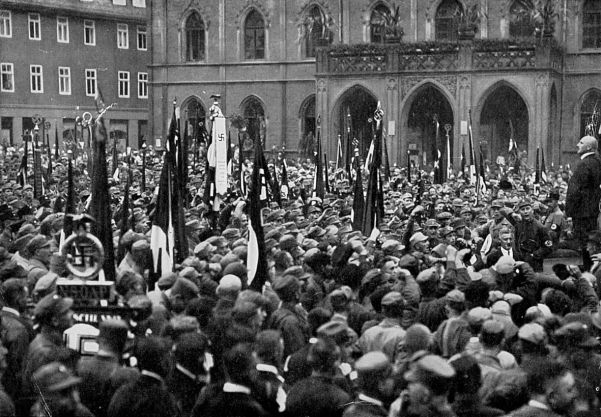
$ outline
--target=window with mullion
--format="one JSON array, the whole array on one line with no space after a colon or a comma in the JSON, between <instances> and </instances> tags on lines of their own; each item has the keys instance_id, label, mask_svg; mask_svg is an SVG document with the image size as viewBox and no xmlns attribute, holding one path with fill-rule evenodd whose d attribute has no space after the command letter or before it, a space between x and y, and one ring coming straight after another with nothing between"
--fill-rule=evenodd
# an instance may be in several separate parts
<instances>
[{"instance_id":1,"label":"window with mullion","mask_svg":"<svg viewBox=\"0 0 601 417\"><path fill-rule=\"evenodd\" d=\"M265 59L265 25L262 17L255 9L249 13L246 19L244 35L244 43L245 59Z\"/></svg>"},{"instance_id":2,"label":"window with mullion","mask_svg":"<svg viewBox=\"0 0 601 417\"><path fill-rule=\"evenodd\" d=\"M601 10L590 10L584 12L583 19L583 48L597 48L601 47Z\"/></svg>"}]
</instances>

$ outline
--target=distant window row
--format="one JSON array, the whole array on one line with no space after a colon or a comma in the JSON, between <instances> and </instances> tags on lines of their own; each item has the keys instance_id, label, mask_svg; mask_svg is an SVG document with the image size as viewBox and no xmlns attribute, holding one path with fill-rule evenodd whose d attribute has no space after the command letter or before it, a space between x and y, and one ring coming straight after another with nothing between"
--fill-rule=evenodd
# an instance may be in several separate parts
<instances>
[{"instance_id":1,"label":"distant window row","mask_svg":"<svg viewBox=\"0 0 601 417\"><path fill-rule=\"evenodd\" d=\"M0 63L0 92L15 92L14 73L14 67L13 63ZM43 65L30 65L30 93L44 93ZM58 94L63 95L71 95L71 71L70 67L58 67ZM118 96L121 98L130 98L130 71L118 71ZM87 96L95 96L97 85L97 69L85 69L85 92ZM137 98L144 99L148 98L148 73L144 72L137 72Z\"/></svg>"},{"instance_id":2,"label":"distant window row","mask_svg":"<svg viewBox=\"0 0 601 417\"><path fill-rule=\"evenodd\" d=\"M146 8L146 0L131 0L132 5L133 7ZM117 5L126 6L127 4L127 0L112 0L113 5ZM94 0L79 0L82 2L90 3L96 1Z\"/></svg>"},{"instance_id":3,"label":"distant window row","mask_svg":"<svg viewBox=\"0 0 601 417\"><path fill-rule=\"evenodd\" d=\"M59 16L56 19L56 34L58 43L70 43L69 28L69 17ZM28 13L28 32L30 40L41 40L41 17L39 13ZM4 10L0 10L0 37L4 37L8 38L12 37L12 15L10 11ZM94 20L84 20L83 29L83 36L84 44L93 46L96 45L96 26ZM128 24L117 23L117 47L120 49L129 49L129 28ZM136 32L137 50L147 50L147 28L143 25L137 25Z\"/></svg>"}]
</instances>

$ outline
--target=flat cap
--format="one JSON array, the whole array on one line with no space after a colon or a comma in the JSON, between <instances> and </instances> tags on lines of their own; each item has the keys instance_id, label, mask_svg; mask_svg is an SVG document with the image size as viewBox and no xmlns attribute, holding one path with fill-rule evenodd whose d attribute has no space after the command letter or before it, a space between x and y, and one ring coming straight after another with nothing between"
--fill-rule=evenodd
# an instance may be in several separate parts
<instances>
[{"instance_id":1,"label":"flat cap","mask_svg":"<svg viewBox=\"0 0 601 417\"><path fill-rule=\"evenodd\" d=\"M333 340L337 345L342 345L348 342L349 338L349 329L348 325L340 321L330 321L320 326L317 330L317 336L321 338L329 338Z\"/></svg>"},{"instance_id":2,"label":"flat cap","mask_svg":"<svg viewBox=\"0 0 601 417\"><path fill-rule=\"evenodd\" d=\"M428 219L424 224L424 227L427 228L440 227L440 225L436 220L432 219Z\"/></svg>"},{"instance_id":3,"label":"flat cap","mask_svg":"<svg viewBox=\"0 0 601 417\"><path fill-rule=\"evenodd\" d=\"M482 333L491 334L497 334L504 333L505 329L505 326L499 321L494 319L490 319L485 321L482 325Z\"/></svg>"},{"instance_id":4,"label":"flat cap","mask_svg":"<svg viewBox=\"0 0 601 417\"><path fill-rule=\"evenodd\" d=\"M503 208L504 206L504 202L501 200L496 199L498 200L493 200L492 204L491 202L491 207L494 208Z\"/></svg>"},{"instance_id":5,"label":"flat cap","mask_svg":"<svg viewBox=\"0 0 601 417\"><path fill-rule=\"evenodd\" d=\"M486 321L493 318L490 309L482 307L475 307L468 311L467 320L470 325L482 324Z\"/></svg>"},{"instance_id":6,"label":"flat cap","mask_svg":"<svg viewBox=\"0 0 601 417\"><path fill-rule=\"evenodd\" d=\"M441 237L445 237L455 232L455 230L454 228L449 226L442 227L444 228L439 229L439 233Z\"/></svg>"},{"instance_id":7,"label":"flat cap","mask_svg":"<svg viewBox=\"0 0 601 417\"><path fill-rule=\"evenodd\" d=\"M452 218L454 216L449 212L440 212L436 217L437 220L448 220Z\"/></svg>"},{"instance_id":8,"label":"flat cap","mask_svg":"<svg viewBox=\"0 0 601 417\"><path fill-rule=\"evenodd\" d=\"M452 302L461 303L465 302L465 295L462 291L455 289L447 293L445 297L447 301Z\"/></svg>"},{"instance_id":9,"label":"flat cap","mask_svg":"<svg viewBox=\"0 0 601 417\"><path fill-rule=\"evenodd\" d=\"M286 274L284 276L277 278L273 284L273 288L276 293L282 298L288 298L291 294L295 294L300 288L300 284L298 278L292 275Z\"/></svg>"},{"instance_id":10,"label":"flat cap","mask_svg":"<svg viewBox=\"0 0 601 417\"><path fill-rule=\"evenodd\" d=\"M399 241L392 239L387 239L382 245L382 250L386 253L394 253L398 251L400 251L404 249L404 245L402 245Z\"/></svg>"},{"instance_id":11,"label":"flat cap","mask_svg":"<svg viewBox=\"0 0 601 417\"><path fill-rule=\"evenodd\" d=\"M518 338L529 342L538 345L544 343L546 339L546 334L544 328L540 324L536 323L527 323L520 328L518 332Z\"/></svg>"},{"instance_id":12,"label":"flat cap","mask_svg":"<svg viewBox=\"0 0 601 417\"><path fill-rule=\"evenodd\" d=\"M424 270L419 273L416 278L416 282L419 283L423 283L431 281L438 281L438 273L436 268L432 267Z\"/></svg>"},{"instance_id":13,"label":"flat cap","mask_svg":"<svg viewBox=\"0 0 601 417\"><path fill-rule=\"evenodd\" d=\"M494 267L497 273L502 274L508 274L516 269L516 261L511 257L507 255L503 255L496 262Z\"/></svg>"},{"instance_id":14,"label":"flat cap","mask_svg":"<svg viewBox=\"0 0 601 417\"><path fill-rule=\"evenodd\" d=\"M389 292L382 298L381 303L382 306L403 305L404 301L401 293L397 291L392 291L390 292Z\"/></svg>"},{"instance_id":15,"label":"flat cap","mask_svg":"<svg viewBox=\"0 0 601 417\"><path fill-rule=\"evenodd\" d=\"M415 232L410 238L410 244L413 245L417 243L427 241L428 239L428 237L422 233L420 232Z\"/></svg>"},{"instance_id":16,"label":"flat cap","mask_svg":"<svg viewBox=\"0 0 601 417\"><path fill-rule=\"evenodd\" d=\"M180 277L175 282L171 288L171 296L179 295L185 300L189 300L198 297L199 293L199 290L196 284L189 279Z\"/></svg>"},{"instance_id":17,"label":"flat cap","mask_svg":"<svg viewBox=\"0 0 601 417\"><path fill-rule=\"evenodd\" d=\"M405 374L405 379L410 382L420 382L425 383L429 386L432 384L436 384L443 380L449 380L455 376L455 370L448 362L441 357L436 355L426 355L413 364L413 368Z\"/></svg>"}]
</instances>

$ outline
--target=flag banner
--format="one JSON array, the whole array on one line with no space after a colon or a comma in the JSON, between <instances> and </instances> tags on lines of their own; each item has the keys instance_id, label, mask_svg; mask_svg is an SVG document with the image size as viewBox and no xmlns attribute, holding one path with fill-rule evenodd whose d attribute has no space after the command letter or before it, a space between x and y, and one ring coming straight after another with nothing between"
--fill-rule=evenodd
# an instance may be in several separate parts
<instances>
[{"instance_id":1,"label":"flag banner","mask_svg":"<svg viewBox=\"0 0 601 417\"><path fill-rule=\"evenodd\" d=\"M247 256L248 280L248 285L250 289L261 292L264 284L268 278L268 267L263 227L263 221L262 210L268 204L267 179L268 172L260 140L255 140L255 151L253 168L250 185L248 214L249 218L248 227L248 252Z\"/></svg>"},{"instance_id":2,"label":"flag banner","mask_svg":"<svg viewBox=\"0 0 601 417\"><path fill-rule=\"evenodd\" d=\"M163 166L161 171L155 211L151 231L150 245L153 256L153 268L157 280L162 274L173 271L174 262L173 258L174 252L174 232L172 215L171 198L172 187L171 168L168 153L165 153L163 160Z\"/></svg>"},{"instance_id":3,"label":"flag banner","mask_svg":"<svg viewBox=\"0 0 601 417\"><path fill-rule=\"evenodd\" d=\"M289 195L289 187L287 169L287 164L285 156L282 158L281 165L281 184L280 188L281 192L281 197L284 199L288 199Z\"/></svg>"},{"instance_id":4,"label":"flag banner","mask_svg":"<svg viewBox=\"0 0 601 417\"><path fill-rule=\"evenodd\" d=\"M546 168L544 155L544 151L542 151L541 154L541 174L540 172L541 180L545 183L549 182L548 181L547 171Z\"/></svg>"},{"instance_id":5,"label":"flag banner","mask_svg":"<svg viewBox=\"0 0 601 417\"><path fill-rule=\"evenodd\" d=\"M376 124L375 134L373 142L374 149L373 156L373 161L370 167L367 186L367 190L364 208L362 230L363 235L370 236L373 230L383 218L384 208L380 203L383 197L379 195L383 192L380 187L380 173L381 157L382 151L381 146L383 123L383 112L379 102L373 119Z\"/></svg>"},{"instance_id":6,"label":"flag banner","mask_svg":"<svg viewBox=\"0 0 601 417\"><path fill-rule=\"evenodd\" d=\"M216 117L213 123L213 142L215 149L215 185L217 194L222 195L226 194L227 190L227 168L228 146L226 134L226 121L225 117Z\"/></svg>"},{"instance_id":7,"label":"flag banner","mask_svg":"<svg viewBox=\"0 0 601 417\"><path fill-rule=\"evenodd\" d=\"M387 144L386 135L383 135L383 148L384 168L384 176L388 182L389 179L390 181L391 175L390 166L388 152Z\"/></svg>"},{"instance_id":8,"label":"flag banner","mask_svg":"<svg viewBox=\"0 0 601 417\"><path fill-rule=\"evenodd\" d=\"M411 155L410 150L407 150L407 179L410 184L411 182L411 173L412 169L411 160Z\"/></svg>"},{"instance_id":9,"label":"flag banner","mask_svg":"<svg viewBox=\"0 0 601 417\"><path fill-rule=\"evenodd\" d=\"M92 226L92 233L99 239L103 246L105 255L103 267L104 274L107 281L115 281L115 266L112 228L111 223L112 218L111 213L111 201L109 193L107 170L106 145L108 138L107 132L102 115L108 108L105 107L99 89L97 89L96 106L99 115L94 126L91 125L93 154L94 158L93 165L93 172L90 201L90 213L96 221Z\"/></svg>"},{"instance_id":10,"label":"flag banner","mask_svg":"<svg viewBox=\"0 0 601 417\"><path fill-rule=\"evenodd\" d=\"M54 155L57 161L58 161L59 157L60 157L59 152L59 140L58 131L56 125L55 126L55 138L54 151Z\"/></svg>"},{"instance_id":11,"label":"flag banner","mask_svg":"<svg viewBox=\"0 0 601 417\"><path fill-rule=\"evenodd\" d=\"M339 167L343 160L343 152L341 139L341 135L339 133L338 137L337 146L336 168L336 171L338 171Z\"/></svg>"},{"instance_id":12,"label":"flag banner","mask_svg":"<svg viewBox=\"0 0 601 417\"><path fill-rule=\"evenodd\" d=\"M244 161L242 141L242 136L239 131L238 134L238 169L240 188L241 195L246 198L248 191L246 181L246 176L245 178L246 173L244 167Z\"/></svg>"},{"instance_id":13,"label":"flag banner","mask_svg":"<svg viewBox=\"0 0 601 417\"><path fill-rule=\"evenodd\" d=\"M126 250L121 241L121 237L131 228L129 223L130 213L130 197L129 197L131 181L131 175L126 175L126 182L124 192L123 200L120 212L121 222L120 233L120 237L118 245L117 256L117 263L121 262L125 256Z\"/></svg>"},{"instance_id":14,"label":"flag banner","mask_svg":"<svg viewBox=\"0 0 601 417\"><path fill-rule=\"evenodd\" d=\"M448 125L445 125L446 135L446 176L445 181L449 179L452 175L451 151L450 140L450 133L449 133L452 127L450 124L446 124Z\"/></svg>"},{"instance_id":15,"label":"flag banner","mask_svg":"<svg viewBox=\"0 0 601 417\"><path fill-rule=\"evenodd\" d=\"M18 182L22 187L26 185L27 184L28 172L27 174L28 168L28 142L26 138L25 137L24 144L24 152L18 172L18 179L17 177Z\"/></svg>"},{"instance_id":16,"label":"flag banner","mask_svg":"<svg viewBox=\"0 0 601 417\"><path fill-rule=\"evenodd\" d=\"M329 176L328 161L327 154L324 153L324 176L325 186L325 190L327 193L331 193L330 183Z\"/></svg>"},{"instance_id":17,"label":"flag banner","mask_svg":"<svg viewBox=\"0 0 601 417\"><path fill-rule=\"evenodd\" d=\"M366 171L370 171L369 170L374 158L374 140L372 140L370 144L370 145L367 156L366 156L364 168Z\"/></svg>"},{"instance_id":18,"label":"flag banner","mask_svg":"<svg viewBox=\"0 0 601 417\"><path fill-rule=\"evenodd\" d=\"M536 184L540 184L541 180L541 176L540 157L540 149L541 148L537 147L536 157L535 176L534 183Z\"/></svg>"},{"instance_id":19,"label":"flag banner","mask_svg":"<svg viewBox=\"0 0 601 417\"><path fill-rule=\"evenodd\" d=\"M474 145L473 138L472 123L471 112L471 108L469 111L468 138L469 137L470 160L469 171L469 184L476 184L476 162Z\"/></svg>"},{"instance_id":20,"label":"flag banner","mask_svg":"<svg viewBox=\"0 0 601 417\"><path fill-rule=\"evenodd\" d=\"M477 202L482 201L486 196L488 188L486 183L485 168L485 163L482 148L480 145L480 158L478 174L477 179Z\"/></svg>"},{"instance_id":21,"label":"flag banner","mask_svg":"<svg viewBox=\"0 0 601 417\"><path fill-rule=\"evenodd\" d=\"M277 175L277 170L275 166L275 164L270 164L268 165L272 166L273 171L272 171L268 169L271 177L271 173L273 173L273 175L271 179L270 188L271 186L273 200L277 203L280 208L282 207L281 194L281 188Z\"/></svg>"},{"instance_id":22,"label":"flag banner","mask_svg":"<svg viewBox=\"0 0 601 417\"><path fill-rule=\"evenodd\" d=\"M463 177L465 176L466 160L465 143L462 143L461 162L461 176Z\"/></svg>"},{"instance_id":23,"label":"flag banner","mask_svg":"<svg viewBox=\"0 0 601 417\"><path fill-rule=\"evenodd\" d=\"M357 163L355 181L353 185L353 203L351 215L351 219L352 225L354 230L361 231L362 229L363 217L365 201L364 193L363 188L363 184L360 164ZM356 151L358 156L358 148Z\"/></svg>"},{"instance_id":24,"label":"flag banner","mask_svg":"<svg viewBox=\"0 0 601 417\"><path fill-rule=\"evenodd\" d=\"M60 237L59 248L61 248L66 238L72 234L72 217L75 213L75 198L74 183L73 172L72 159L70 156L68 160L67 177L67 194L65 203L65 207L64 211L65 215L63 219L63 228Z\"/></svg>"},{"instance_id":25,"label":"flag banner","mask_svg":"<svg viewBox=\"0 0 601 417\"><path fill-rule=\"evenodd\" d=\"M312 197L317 197L323 200L325 194L325 190L323 172L323 168L321 156L322 155L321 138L321 130L319 124L320 117L318 115L317 126L316 146L315 159L315 164L314 183Z\"/></svg>"},{"instance_id":26,"label":"flag banner","mask_svg":"<svg viewBox=\"0 0 601 417\"><path fill-rule=\"evenodd\" d=\"M34 166L33 164L34 170L34 198L39 199L43 194L42 174L41 153L41 149L38 145L34 150Z\"/></svg>"},{"instance_id":27,"label":"flag banner","mask_svg":"<svg viewBox=\"0 0 601 417\"><path fill-rule=\"evenodd\" d=\"M432 144L432 150L433 170L434 176L433 180L435 184L442 184L443 180L442 179L441 154L439 146L440 138L440 125L437 114L434 117L435 132L435 136L434 141Z\"/></svg>"}]
</instances>

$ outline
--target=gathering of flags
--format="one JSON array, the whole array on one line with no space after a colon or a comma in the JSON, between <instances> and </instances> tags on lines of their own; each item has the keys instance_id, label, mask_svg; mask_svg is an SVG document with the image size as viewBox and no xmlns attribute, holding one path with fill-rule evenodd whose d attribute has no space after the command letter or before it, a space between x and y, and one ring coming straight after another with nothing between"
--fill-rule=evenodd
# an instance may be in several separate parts
<instances>
[{"instance_id":1,"label":"gathering of flags","mask_svg":"<svg viewBox=\"0 0 601 417\"><path fill-rule=\"evenodd\" d=\"M476 184L476 165L474 144L472 128L472 122L471 109L469 110L468 131L469 148L470 156L470 161L468 169L469 169L468 180L470 184Z\"/></svg>"},{"instance_id":2,"label":"gathering of flags","mask_svg":"<svg viewBox=\"0 0 601 417\"><path fill-rule=\"evenodd\" d=\"M351 217L352 225L354 230L362 230L363 217L365 201L363 188L363 184L361 172L361 167L359 163L357 163L356 170L356 176L355 180L353 184L353 205L351 213ZM359 150L355 149L356 158L358 162L358 156Z\"/></svg>"},{"instance_id":3,"label":"gathering of flags","mask_svg":"<svg viewBox=\"0 0 601 417\"><path fill-rule=\"evenodd\" d=\"M319 126L319 121L318 119L317 124L316 149L314 162L315 162L314 182L312 198L319 198L323 200L325 195L324 170L321 157L322 153L321 140L321 130Z\"/></svg>"},{"instance_id":4,"label":"gathering of flags","mask_svg":"<svg viewBox=\"0 0 601 417\"><path fill-rule=\"evenodd\" d=\"M375 125L375 135L373 141L374 152L373 153L373 160L370 166L367 187L363 216L362 233L366 236L370 236L374 228L377 228L384 215L382 184L380 171L381 161L381 146L383 126L383 112L379 102L374 119Z\"/></svg>"},{"instance_id":5,"label":"gathering of flags","mask_svg":"<svg viewBox=\"0 0 601 417\"><path fill-rule=\"evenodd\" d=\"M480 145L479 159L479 163L476 186L477 190L477 201L482 201L485 197L488 189L486 181L485 167L483 151Z\"/></svg>"}]
</instances>

